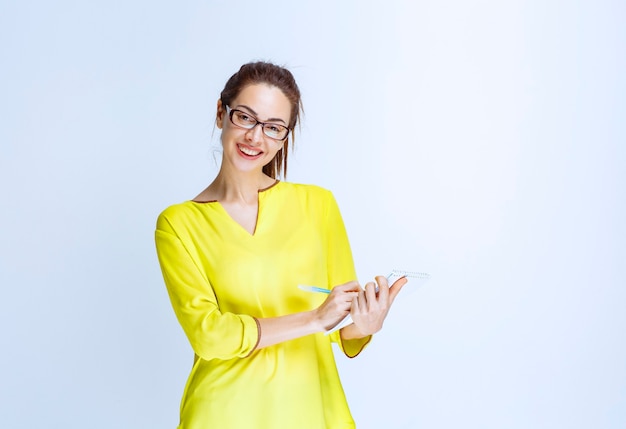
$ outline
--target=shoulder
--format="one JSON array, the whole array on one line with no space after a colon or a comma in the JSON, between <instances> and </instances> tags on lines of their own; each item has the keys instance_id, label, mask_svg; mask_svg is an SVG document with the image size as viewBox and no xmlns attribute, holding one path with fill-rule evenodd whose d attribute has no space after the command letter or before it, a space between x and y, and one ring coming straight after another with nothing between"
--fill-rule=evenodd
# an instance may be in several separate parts
<instances>
[{"instance_id":1,"label":"shoulder","mask_svg":"<svg viewBox=\"0 0 626 429\"><path fill-rule=\"evenodd\" d=\"M280 186L276 186L282 192L288 195L308 200L330 200L334 199L331 191L325 188L316 185L287 182L280 182Z\"/></svg>"},{"instance_id":2,"label":"shoulder","mask_svg":"<svg viewBox=\"0 0 626 429\"><path fill-rule=\"evenodd\" d=\"M318 219L326 219L331 214L339 211L337 203L333 194L330 190L316 185L285 182L281 182L281 186L276 189L281 196L275 201L283 207L283 211L294 210L303 216Z\"/></svg>"},{"instance_id":3,"label":"shoulder","mask_svg":"<svg viewBox=\"0 0 626 429\"><path fill-rule=\"evenodd\" d=\"M172 231L176 229L176 226L198 216L198 205L202 203L195 203L191 201L187 201L171 205L165 209L158 215L156 228L157 230Z\"/></svg>"}]
</instances>

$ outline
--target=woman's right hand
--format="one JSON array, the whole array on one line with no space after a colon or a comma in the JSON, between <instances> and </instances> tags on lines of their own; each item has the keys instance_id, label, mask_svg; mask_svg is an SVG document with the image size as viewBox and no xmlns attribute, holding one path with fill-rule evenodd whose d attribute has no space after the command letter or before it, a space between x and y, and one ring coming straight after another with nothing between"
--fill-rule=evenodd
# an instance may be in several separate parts
<instances>
[{"instance_id":1,"label":"woman's right hand","mask_svg":"<svg viewBox=\"0 0 626 429\"><path fill-rule=\"evenodd\" d=\"M356 280L336 286L332 289L326 300L315 310L315 315L319 323L324 330L332 329L336 325L346 316L349 314L353 300L361 289L360 285Z\"/></svg>"}]
</instances>

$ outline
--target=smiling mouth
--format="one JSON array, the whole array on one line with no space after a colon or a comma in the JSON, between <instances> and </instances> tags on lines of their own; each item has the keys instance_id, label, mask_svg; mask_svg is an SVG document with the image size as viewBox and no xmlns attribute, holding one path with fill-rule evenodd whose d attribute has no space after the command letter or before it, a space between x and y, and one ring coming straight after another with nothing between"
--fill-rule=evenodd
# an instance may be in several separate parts
<instances>
[{"instance_id":1,"label":"smiling mouth","mask_svg":"<svg viewBox=\"0 0 626 429\"><path fill-rule=\"evenodd\" d=\"M256 151L249 148L238 145L239 150L246 155L251 156L256 156L262 153L261 151Z\"/></svg>"}]
</instances>

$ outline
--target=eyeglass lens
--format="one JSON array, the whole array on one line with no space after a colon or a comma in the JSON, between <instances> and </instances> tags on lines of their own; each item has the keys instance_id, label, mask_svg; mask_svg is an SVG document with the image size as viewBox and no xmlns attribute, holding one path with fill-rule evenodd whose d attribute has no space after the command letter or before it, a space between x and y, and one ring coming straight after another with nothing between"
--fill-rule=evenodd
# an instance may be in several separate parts
<instances>
[{"instance_id":1,"label":"eyeglass lens","mask_svg":"<svg viewBox=\"0 0 626 429\"><path fill-rule=\"evenodd\" d=\"M238 126L247 129L253 129L257 124L261 124L264 134L272 139L281 140L285 139L287 137L289 130L288 128L279 124L269 123L263 123L259 121L251 115L243 111L236 109L232 109L230 112L230 118L232 123Z\"/></svg>"}]
</instances>

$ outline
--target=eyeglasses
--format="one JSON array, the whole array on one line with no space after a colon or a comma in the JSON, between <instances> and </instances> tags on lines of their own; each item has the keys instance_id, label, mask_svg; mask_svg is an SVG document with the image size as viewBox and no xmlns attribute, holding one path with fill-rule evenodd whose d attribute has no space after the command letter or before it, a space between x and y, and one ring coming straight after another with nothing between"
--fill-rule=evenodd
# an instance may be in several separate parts
<instances>
[{"instance_id":1,"label":"eyeglasses","mask_svg":"<svg viewBox=\"0 0 626 429\"><path fill-rule=\"evenodd\" d=\"M250 130L254 128L258 125L261 125L264 135L272 139L281 141L286 139L289 133L289 128L279 124L273 123L267 123L259 121L250 114L241 110L236 109L232 109L226 104L226 111L229 116L231 123L239 127Z\"/></svg>"}]
</instances>

